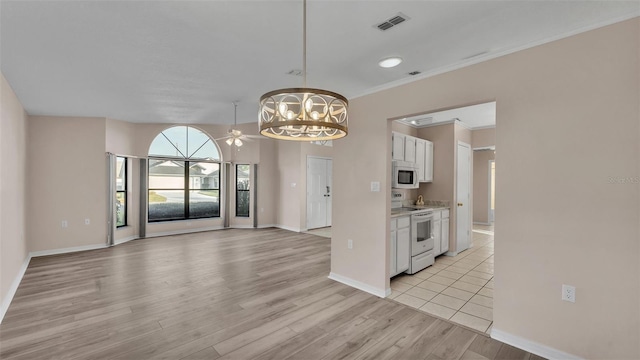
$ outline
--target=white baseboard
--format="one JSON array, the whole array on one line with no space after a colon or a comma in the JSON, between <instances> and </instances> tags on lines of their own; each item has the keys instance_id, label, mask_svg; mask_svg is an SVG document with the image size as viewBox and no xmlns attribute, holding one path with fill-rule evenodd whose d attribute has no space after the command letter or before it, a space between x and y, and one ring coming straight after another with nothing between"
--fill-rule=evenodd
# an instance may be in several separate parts
<instances>
[{"instance_id":1,"label":"white baseboard","mask_svg":"<svg viewBox=\"0 0 640 360\"><path fill-rule=\"evenodd\" d=\"M163 232L151 233L146 235L146 238L159 237L164 236L175 235L179 235L191 233L202 232L216 230L224 229L224 227L222 226L213 226L215 227L210 227L190 229L183 229Z\"/></svg>"},{"instance_id":2,"label":"white baseboard","mask_svg":"<svg viewBox=\"0 0 640 360\"><path fill-rule=\"evenodd\" d=\"M138 235L134 235L132 236L131 236L120 239L114 241L114 245L119 245L128 242L132 240L138 239L139 237Z\"/></svg>"},{"instance_id":3,"label":"white baseboard","mask_svg":"<svg viewBox=\"0 0 640 360\"><path fill-rule=\"evenodd\" d=\"M568 360L583 360L580 357L540 344L536 342L513 335L500 330L493 327L490 336L494 339L526 351L551 360L557 359Z\"/></svg>"},{"instance_id":4,"label":"white baseboard","mask_svg":"<svg viewBox=\"0 0 640 360\"><path fill-rule=\"evenodd\" d=\"M454 257L455 256L459 253L457 252L453 252L449 251L445 253L442 255Z\"/></svg>"},{"instance_id":5,"label":"white baseboard","mask_svg":"<svg viewBox=\"0 0 640 360\"><path fill-rule=\"evenodd\" d=\"M391 295L392 291L392 290L390 287L386 289L385 293L385 297L387 297Z\"/></svg>"},{"instance_id":6,"label":"white baseboard","mask_svg":"<svg viewBox=\"0 0 640 360\"><path fill-rule=\"evenodd\" d=\"M290 231L296 232L300 232L304 231L300 228L291 227L283 225L275 224L263 224L258 226L257 228L261 229L264 228L268 228L272 227Z\"/></svg>"},{"instance_id":7,"label":"white baseboard","mask_svg":"<svg viewBox=\"0 0 640 360\"><path fill-rule=\"evenodd\" d=\"M387 296L387 289L380 289L372 286L350 278L340 275L331 272L328 278L332 280L337 281L344 284L366 292L379 297L383 298Z\"/></svg>"},{"instance_id":8,"label":"white baseboard","mask_svg":"<svg viewBox=\"0 0 640 360\"><path fill-rule=\"evenodd\" d=\"M105 248L109 247L105 244L96 244L94 245L90 245L74 247L65 248L48 250L38 251L28 253L30 257L34 257L54 255L61 254L77 252L82 251L92 250Z\"/></svg>"},{"instance_id":9,"label":"white baseboard","mask_svg":"<svg viewBox=\"0 0 640 360\"><path fill-rule=\"evenodd\" d=\"M296 232L301 232L301 229L299 228L291 227L283 225L275 225L275 227L286 230Z\"/></svg>"},{"instance_id":10,"label":"white baseboard","mask_svg":"<svg viewBox=\"0 0 640 360\"><path fill-rule=\"evenodd\" d=\"M0 310L0 325L11 303L21 281L25 273L29 263L31 259L31 255L29 254L23 263L19 271L11 285L8 292L4 298L1 305Z\"/></svg>"},{"instance_id":11,"label":"white baseboard","mask_svg":"<svg viewBox=\"0 0 640 360\"><path fill-rule=\"evenodd\" d=\"M488 222L475 222L474 220L473 224L476 225L482 225L489 226L492 224Z\"/></svg>"},{"instance_id":12,"label":"white baseboard","mask_svg":"<svg viewBox=\"0 0 640 360\"><path fill-rule=\"evenodd\" d=\"M254 228L253 225L248 225L249 224L245 225L231 225L230 224L229 229L252 229Z\"/></svg>"}]
</instances>

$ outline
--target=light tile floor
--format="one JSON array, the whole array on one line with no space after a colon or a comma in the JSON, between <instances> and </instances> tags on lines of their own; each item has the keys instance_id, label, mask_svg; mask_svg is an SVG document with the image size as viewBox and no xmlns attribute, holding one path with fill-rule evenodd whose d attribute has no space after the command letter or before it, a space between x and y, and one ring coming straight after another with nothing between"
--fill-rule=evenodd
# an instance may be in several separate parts
<instances>
[{"instance_id":1,"label":"light tile floor","mask_svg":"<svg viewBox=\"0 0 640 360\"><path fill-rule=\"evenodd\" d=\"M402 274L391 279L391 286L392 292L389 298L428 313L474 329L486 333L490 333L493 320L493 269L494 253L493 226L474 225L473 234L473 247L453 257L442 255L436 258L435 264L413 275Z\"/></svg>"}]
</instances>

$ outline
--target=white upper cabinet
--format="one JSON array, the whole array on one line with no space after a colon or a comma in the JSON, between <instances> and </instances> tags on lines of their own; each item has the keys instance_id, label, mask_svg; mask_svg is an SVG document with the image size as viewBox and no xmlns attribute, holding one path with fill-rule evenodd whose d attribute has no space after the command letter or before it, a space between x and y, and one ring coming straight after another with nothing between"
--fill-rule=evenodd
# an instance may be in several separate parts
<instances>
[{"instance_id":1,"label":"white upper cabinet","mask_svg":"<svg viewBox=\"0 0 640 360\"><path fill-rule=\"evenodd\" d=\"M405 160L405 139L406 135L394 132L392 134L392 160L396 160L403 161Z\"/></svg>"},{"instance_id":2,"label":"white upper cabinet","mask_svg":"<svg viewBox=\"0 0 640 360\"><path fill-rule=\"evenodd\" d=\"M405 146L404 161L414 163L416 163L416 140L418 139L410 136L405 136Z\"/></svg>"},{"instance_id":3,"label":"white upper cabinet","mask_svg":"<svg viewBox=\"0 0 640 360\"><path fill-rule=\"evenodd\" d=\"M427 140L418 138L401 133L393 132L392 135L392 160L404 161L414 163L418 166L418 182L433 182L433 143Z\"/></svg>"},{"instance_id":4,"label":"white upper cabinet","mask_svg":"<svg viewBox=\"0 0 640 360\"><path fill-rule=\"evenodd\" d=\"M422 139L416 139L416 163L418 167L418 182L424 182L425 176L425 156L426 140Z\"/></svg>"},{"instance_id":5,"label":"white upper cabinet","mask_svg":"<svg viewBox=\"0 0 640 360\"><path fill-rule=\"evenodd\" d=\"M433 143L427 140L421 139L416 139L416 156L415 154L416 161L415 161L418 167L418 174L419 182L433 182Z\"/></svg>"},{"instance_id":6,"label":"white upper cabinet","mask_svg":"<svg viewBox=\"0 0 640 360\"><path fill-rule=\"evenodd\" d=\"M433 182L433 153L434 147L432 142L425 140L424 164L424 177L421 177L420 180L422 182Z\"/></svg>"}]
</instances>

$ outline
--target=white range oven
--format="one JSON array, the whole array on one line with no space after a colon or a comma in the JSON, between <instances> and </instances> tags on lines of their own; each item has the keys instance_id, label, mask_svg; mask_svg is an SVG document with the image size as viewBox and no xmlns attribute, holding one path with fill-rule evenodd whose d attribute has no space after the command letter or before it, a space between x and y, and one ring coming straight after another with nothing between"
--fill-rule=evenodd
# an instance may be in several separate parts
<instances>
[{"instance_id":1,"label":"white range oven","mask_svg":"<svg viewBox=\"0 0 640 360\"><path fill-rule=\"evenodd\" d=\"M410 266L408 272L406 273L413 274L429 266L433 265L435 260L434 249L433 218L433 211L429 210L417 210L411 213L411 257Z\"/></svg>"}]
</instances>

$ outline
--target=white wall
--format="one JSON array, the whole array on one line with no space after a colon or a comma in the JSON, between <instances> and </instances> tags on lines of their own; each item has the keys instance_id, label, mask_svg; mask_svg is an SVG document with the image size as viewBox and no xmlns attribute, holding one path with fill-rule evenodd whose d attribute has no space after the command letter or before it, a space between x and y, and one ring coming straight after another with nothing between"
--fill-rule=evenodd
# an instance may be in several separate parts
<instances>
[{"instance_id":1,"label":"white wall","mask_svg":"<svg viewBox=\"0 0 640 360\"><path fill-rule=\"evenodd\" d=\"M610 177L637 179L640 175L639 67L640 19L626 21L398 87L350 100L349 136L334 143L334 176L335 190L331 266L333 273L381 291L388 286L388 246L390 206L390 191L375 193L369 191L369 181L380 181L382 189L390 189L390 118L497 100L496 160L498 164L495 246L494 333L510 335L514 339L586 358L640 358L640 226L640 191L638 183L610 184ZM559 300L562 283L577 286L577 302L573 304ZM353 250L346 249L347 239L353 239Z\"/></svg>"},{"instance_id":2,"label":"white wall","mask_svg":"<svg viewBox=\"0 0 640 360\"><path fill-rule=\"evenodd\" d=\"M27 185L28 241L31 251L40 251L106 245L107 193L107 171L105 151L105 118L53 117L30 116L28 130L28 157L27 162L28 174ZM68 227L62 228L61 221L67 221ZM90 225L85 225L85 219L89 219Z\"/></svg>"},{"instance_id":3,"label":"white wall","mask_svg":"<svg viewBox=\"0 0 640 360\"><path fill-rule=\"evenodd\" d=\"M24 265L28 255L28 249L26 233L26 219L25 192L27 152L26 132L27 128L27 115L18 99L3 75L0 74L1 79L0 90L0 300L2 304L0 308L0 322L3 317L13 296Z\"/></svg>"}]
</instances>

